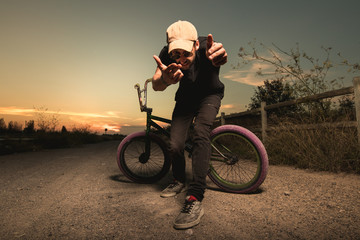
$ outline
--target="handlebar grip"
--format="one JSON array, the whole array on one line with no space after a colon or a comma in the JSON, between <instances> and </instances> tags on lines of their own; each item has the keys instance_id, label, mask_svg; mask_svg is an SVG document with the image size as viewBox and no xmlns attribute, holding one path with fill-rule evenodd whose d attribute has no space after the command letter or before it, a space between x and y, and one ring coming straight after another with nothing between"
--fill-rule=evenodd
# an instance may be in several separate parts
<instances>
[{"instance_id":1,"label":"handlebar grip","mask_svg":"<svg viewBox=\"0 0 360 240\"><path fill-rule=\"evenodd\" d=\"M138 82L134 87L136 89L140 89L140 86Z\"/></svg>"}]
</instances>

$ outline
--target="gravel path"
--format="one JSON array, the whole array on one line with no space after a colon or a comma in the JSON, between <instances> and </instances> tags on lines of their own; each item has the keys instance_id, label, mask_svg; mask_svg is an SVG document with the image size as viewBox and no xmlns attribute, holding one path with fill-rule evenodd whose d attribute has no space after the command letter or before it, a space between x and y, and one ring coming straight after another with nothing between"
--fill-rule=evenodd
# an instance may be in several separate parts
<instances>
[{"instance_id":1,"label":"gravel path","mask_svg":"<svg viewBox=\"0 0 360 240\"><path fill-rule=\"evenodd\" d=\"M0 239L317 239L360 239L360 175L320 173L279 166L270 166L269 174L259 191L253 194L231 194L220 191L209 182L210 188L206 193L203 203L205 214L200 224L192 229L176 231L172 226L172 222L178 213L185 198L184 193L174 198L160 198L159 193L171 176L154 185L143 185L130 182L120 173L116 163L116 149L119 142L106 142L72 149L62 149L0 156L0 182L1 186L0 205Z\"/></svg>"}]
</instances>

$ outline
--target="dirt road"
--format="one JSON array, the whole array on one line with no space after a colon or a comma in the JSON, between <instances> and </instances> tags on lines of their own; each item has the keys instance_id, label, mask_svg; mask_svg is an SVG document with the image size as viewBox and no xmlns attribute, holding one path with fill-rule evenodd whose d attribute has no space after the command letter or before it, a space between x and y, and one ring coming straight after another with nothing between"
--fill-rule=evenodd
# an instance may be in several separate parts
<instances>
[{"instance_id":1,"label":"dirt road","mask_svg":"<svg viewBox=\"0 0 360 240\"><path fill-rule=\"evenodd\" d=\"M220 191L212 186L206 193L203 203L205 214L200 224L192 229L179 231L172 228L172 222L182 205L185 195L181 194L175 198L159 198L159 192L166 184L169 176L157 184L145 185L131 183L121 175L116 164L116 155L117 142L108 142L72 149L64 149L0 156L0 183L1 187L0 204L1 215L0 220L0 239L318 239L360 239L360 176L347 174L316 173L287 167L270 166L269 176L256 194L231 194Z\"/></svg>"}]
</instances>

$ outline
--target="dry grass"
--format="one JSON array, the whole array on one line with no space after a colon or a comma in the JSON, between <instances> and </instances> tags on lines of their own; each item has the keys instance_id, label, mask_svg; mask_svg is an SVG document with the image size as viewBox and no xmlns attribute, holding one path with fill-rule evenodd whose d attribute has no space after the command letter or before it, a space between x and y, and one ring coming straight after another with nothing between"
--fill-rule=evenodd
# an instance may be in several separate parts
<instances>
[{"instance_id":1,"label":"dry grass","mask_svg":"<svg viewBox=\"0 0 360 240\"><path fill-rule=\"evenodd\" d=\"M281 121L277 128L269 132L266 144L266 147L269 155L270 163L275 164L282 164L293 165L300 168L306 168L321 171L342 172L347 172L360 173L360 155L359 144L357 140L357 132L356 128L343 126L335 128L328 124L324 124L312 129L302 128L288 121Z\"/></svg>"}]
</instances>

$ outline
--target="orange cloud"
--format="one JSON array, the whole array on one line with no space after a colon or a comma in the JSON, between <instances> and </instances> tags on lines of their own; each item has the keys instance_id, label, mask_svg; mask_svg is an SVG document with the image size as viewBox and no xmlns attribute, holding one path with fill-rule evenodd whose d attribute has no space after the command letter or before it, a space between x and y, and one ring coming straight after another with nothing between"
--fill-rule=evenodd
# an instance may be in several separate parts
<instances>
[{"instance_id":1,"label":"orange cloud","mask_svg":"<svg viewBox=\"0 0 360 240\"><path fill-rule=\"evenodd\" d=\"M12 106L10 107L0 107L0 114L11 115L28 116L33 116L33 114L35 111L36 110L32 109L19 108Z\"/></svg>"},{"instance_id":2,"label":"orange cloud","mask_svg":"<svg viewBox=\"0 0 360 240\"><path fill-rule=\"evenodd\" d=\"M225 105L221 105L221 108L224 109L233 109L235 106L232 104L227 104Z\"/></svg>"},{"instance_id":3,"label":"orange cloud","mask_svg":"<svg viewBox=\"0 0 360 240\"><path fill-rule=\"evenodd\" d=\"M62 115L75 116L89 118L111 118L126 119L130 119L122 116L118 115L122 113L116 112L108 112L105 114L90 113L70 112L65 112L57 111L59 112L49 110L45 110L42 112L49 114L57 114ZM10 115L29 116L33 116L35 115L33 114L38 112L38 110L33 108L31 109L15 107L16 106L12 106L10 107L0 107L0 114Z\"/></svg>"}]
</instances>

